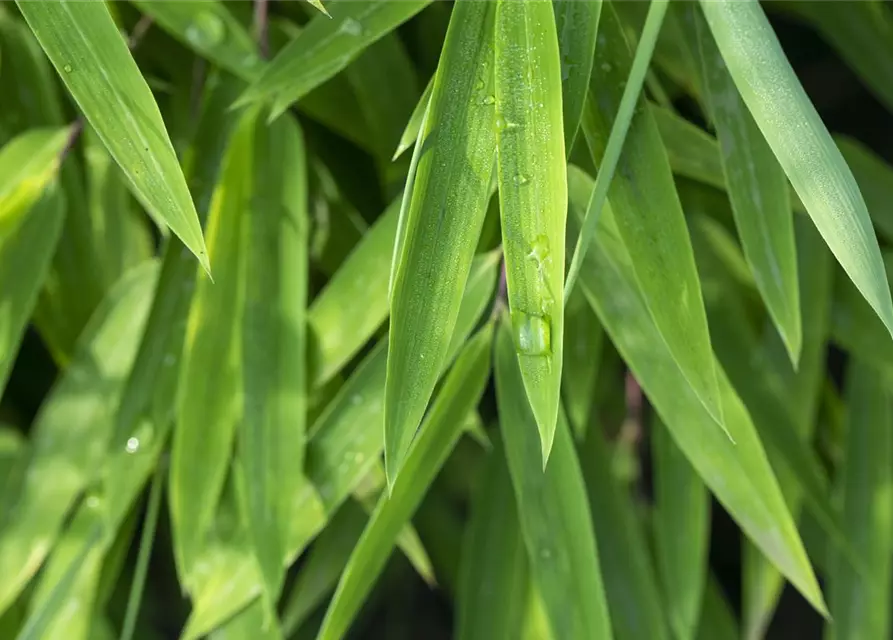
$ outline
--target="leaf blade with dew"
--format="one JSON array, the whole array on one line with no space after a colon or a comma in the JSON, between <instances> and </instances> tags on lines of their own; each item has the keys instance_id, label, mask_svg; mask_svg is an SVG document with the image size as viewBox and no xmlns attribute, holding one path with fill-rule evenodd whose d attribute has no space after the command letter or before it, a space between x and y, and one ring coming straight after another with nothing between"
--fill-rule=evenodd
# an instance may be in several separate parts
<instances>
[{"instance_id":1,"label":"leaf blade with dew","mask_svg":"<svg viewBox=\"0 0 893 640\"><path fill-rule=\"evenodd\" d=\"M585 267L581 272L581 285L610 337L681 449L698 473L743 530L777 566L819 612L826 612L821 592L797 531L749 415L719 366L715 364L721 386L728 435L717 430L715 421L691 388L649 314L631 267L630 256L622 242L611 215L606 208ZM575 166L569 173L571 212L569 219L579 224L593 181Z\"/></svg>"},{"instance_id":2,"label":"leaf blade with dew","mask_svg":"<svg viewBox=\"0 0 893 640\"><path fill-rule=\"evenodd\" d=\"M310 531L293 531L286 545L289 560L294 559L331 516L358 487L383 451L383 435L380 428L383 418L383 396L386 374L386 340L381 340L366 356L309 429L306 462L306 473L309 481L307 495L315 495L317 490L322 518ZM184 635L188 638L200 637L219 625L257 597L260 586L259 578L247 558L244 571L250 578L243 577L234 581L228 573L214 579L216 584L208 587L196 601ZM486 310L496 285L498 252L476 258L472 265L445 367L450 364Z\"/></svg>"},{"instance_id":3,"label":"leaf blade with dew","mask_svg":"<svg viewBox=\"0 0 893 640\"><path fill-rule=\"evenodd\" d=\"M839 554L831 554L829 570L829 602L834 621L834 637L840 639L887 637L890 631L889 603L891 590L889 542L893 529L893 497L891 491L893 476L893 415L891 411L890 376L856 359L850 362L847 373L847 431L839 485L842 498L843 523L869 573L861 577Z\"/></svg>"},{"instance_id":4,"label":"leaf blade with dew","mask_svg":"<svg viewBox=\"0 0 893 640\"><path fill-rule=\"evenodd\" d=\"M196 256L206 272L210 267L199 221L178 161L155 100L133 59L104 2L66 2L62 0L38 2L19 1L17 5L69 91L124 173L134 195L152 214L163 220Z\"/></svg>"},{"instance_id":5,"label":"leaf blade with dew","mask_svg":"<svg viewBox=\"0 0 893 640\"><path fill-rule=\"evenodd\" d=\"M472 501L471 518L465 533L461 556L456 637L460 640L488 640L494 638L518 638L529 589L528 564L517 513L511 481L501 440L497 439L488 456Z\"/></svg>"},{"instance_id":6,"label":"leaf blade with dew","mask_svg":"<svg viewBox=\"0 0 893 640\"><path fill-rule=\"evenodd\" d=\"M106 439L110 434L113 406L135 353L137 341L148 310L147 300L157 275L157 264L148 263L128 273L112 290L97 310L80 340L75 357L64 375L44 404L35 420L28 471L18 498L16 516L0 533L0 565L3 578L0 582L0 612L5 611L42 564L79 492L93 479L97 465L103 458Z\"/></svg>"},{"instance_id":7,"label":"leaf blade with dew","mask_svg":"<svg viewBox=\"0 0 893 640\"><path fill-rule=\"evenodd\" d=\"M331 18L321 14L313 17L306 27L268 65L236 103L240 105L270 100L273 104L272 116L279 115L292 104L343 69L368 46L412 17L428 5L431 0L410 0L393 4L384 0L370 0L364 2L336 3L331 6Z\"/></svg>"},{"instance_id":8,"label":"leaf blade with dew","mask_svg":"<svg viewBox=\"0 0 893 640\"><path fill-rule=\"evenodd\" d=\"M792 363L798 363L802 341L802 333L793 216L787 180L783 171L740 96L696 4L685 7L690 14L689 38L697 43L705 98L721 149L720 155L736 226L743 250L765 304L786 346Z\"/></svg>"},{"instance_id":9,"label":"leaf blade with dew","mask_svg":"<svg viewBox=\"0 0 893 640\"><path fill-rule=\"evenodd\" d=\"M646 298L648 310L694 391L720 426L723 422L709 333L691 242L660 134L649 110L639 97L638 104L629 104L630 83L622 90L631 66L645 65L647 50L640 44L635 61L630 61L630 52L614 9L610 5L602 14L595 66L603 74L593 73L583 127L595 165L608 161L607 146L612 141L618 154L617 171L608 185L604 178L601 184L616 215L616 222L630 253L636 277ZM586 215L591 230L580 234L575 252L576 268L581 270L587 247L599 219L593 206L598 195L605 203L604 196L593 190ZM618 139L617 128L612 123L621 106L631 110L629 128L624 141ZM666 0L654 0L649 9L652 29L656 29L666 9ZM568 289L573 286L572 269L568 275Z\"/></svg>"},{"instance_id":10,"label":"leaf blade with dew","mask_svg":"<svg viewBox=\"0 0 893 640\"><path fill-rule=\"evenodd\" d=\"M343 573L318 635L319 640L342 637L346 631L383 567L400 531L416 509L429 485L453 448L461 433L462 418L477 405L489 376L489 358L493 332L492 325L488 324L469 341L460 353L426 419L427 424L413 444L405 463L404 472L397 478L388 495L383 494Z\"/></svg>"},{"instance_id":11,"label":"leaf blade with dew","mask_svg":"<svg viewBox=\"0 0 893 640\"><path fill-rule=\"evenodd\" d=\"M391 309L388 372L385 395L385 466L389 484L393 483L430 398L449 346L469 269L490 197L495 148L491 86L493 13L492 4L461 0L454 7L435 81L425 127L419 132L421 153L407 211L405 229L401 233L399 224Z\"/></svg>"},{"instance_id":12,"label":"leaf blade with dew","mask_svg":"<svg viewBox=\"0 0 893 640\"><path fill-rule=\"evenodd\" d=\"M171 467L168 491L175 556L181 582L189 591L193 581L191 575L205 536L210 527L227 472L231 449L242 410L239 342L243 290L244 247L242 235L243 213L250 197L250 162L257 111L244 113L229 141L210 206L207 223L209 250L219 263L214 282L205 274L198 275L188 315L176 400L176 418L171 447Z\"/></svg>"},{"instance_id":13,"label":"leaf blade with dew","mask_svg":"<svg viewBox=\"0 0 893 640\"><path fill-rule=\"evenodd\" d=\"M582 118L592 70L596 39L602 6L602 0L579 2L572 0L554 0L553 5L561 58L563 118L565 151L569 155L573 149Z\"/></svg>"},{"instance_id":14,"label":"leaf blade with dew","mask_svg":"<svg viewBox=\"0 0 893 640\"><path fill-rule=\"evenodd\" d=\"M601 569L615 637L621 640L635 640L639 638L650 638L656 640L670 640L671 634L663 610L657 580L648 545L642 531L633 499L626 486L618 481L611 463L612 452L596 420L578 449L594 527L606 523L598 529L596 539Z\"/></svg>"},{"instance_id":15,"label":"leaf blade with dew","mask_svg":"<svg viewBox=\"0 0 893 640\"><path fill-rule=\"evenodd\" d=\"M551 3L538 0L502 0L496 4L494 62L499 196L508 299L520 367L541 440L544 467L549 457L559 408L564 336L564 309L563 288L565 220L567 207L566 163L563 137L560 60L554 13Z\"/></svg>"},{"instance_id":16,"label":"leaf blade with dew","mask_svg":"<svg viewBox=\"0 0 893 640\"><path fill-rule=\"evenodd\" d=\"M710 498L706 486L670 436L665 426L655 417L652 421L652 459L655 487L655 506L653 514L653 531L656 563L667 618L677 640L689 640L695 637L700 619L707 575L710 525Z\"/></svg>"},{"instance_id":17,"label":"leaf blade with dew","mask_svg":"<svg viewBox=\"0 0 893 640\"><path fill-rule=\"evenodd\" d=\"M552 463L542 470L541 445L534 431L535 419L528 404L514 348L514 341L509 323L504 319L496 336L495 363L497 403L502 434L518 512L532 577L544 600L545 610L555 637L594 638L612 638L611 625L602 580L597 547L584 482L566 419L559 413Z\"/></svg>"},{"instance_id":18,"label":"leaf blade with dew","mask_svg":"<svg viewBox=\"0 0 893 640\"><path fill-rule=\"evenodd\" d=\"M249 170L251 183L242 229L245 257L244 291L241 342L243 411L239 442L239 458L245 478L248 528L270 598L275 602L282 587L284 547L288 531L287 513L291 490L301 483L305 446L307 392L306 357L306 308L308 281L307 259L308 255L307 170L303 133L295 120L287 114L268 124L255 120Z\"/></svg>"},{"instance_id":19,"label":"leaf blade with dew","mask_svg":"<svg viewBox=\"0 0 893 640\"><path fill-rule=\"evenodd\" d=\"M820 232L837 260L893 335L893 304L877 241L864 200L852 174L794 73L759 3L723 0L719 2L702 1L701 5L713 36L744 101ZM759 56L752 55L755 48L765 53Z\"/></svg>"}]
</instances>

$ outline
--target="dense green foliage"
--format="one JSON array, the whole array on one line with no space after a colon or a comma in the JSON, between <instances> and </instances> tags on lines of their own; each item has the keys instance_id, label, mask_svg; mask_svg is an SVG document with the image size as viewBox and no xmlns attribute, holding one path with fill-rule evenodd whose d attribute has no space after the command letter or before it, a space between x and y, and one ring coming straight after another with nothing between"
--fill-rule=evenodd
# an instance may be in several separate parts
<instances>
[{"instance_id":1,"label":"dense green foliage","mask_svg":"<svg viewBox=\"0 0 893 640\"><path fill-rule=\"evenodd\" d=\"M18 0L0 7L0 639L386 638L696 640L765 637L780 609L808 622L795 637L884 640L891 635L893 532L893 308L887 274L893 266L893 169L863 142L829 131L775 33L779 20L824 41L839 69L847 65L892 117L893 9L879 1L607 0L232 0Z\"/></svg>"}]
</instances>

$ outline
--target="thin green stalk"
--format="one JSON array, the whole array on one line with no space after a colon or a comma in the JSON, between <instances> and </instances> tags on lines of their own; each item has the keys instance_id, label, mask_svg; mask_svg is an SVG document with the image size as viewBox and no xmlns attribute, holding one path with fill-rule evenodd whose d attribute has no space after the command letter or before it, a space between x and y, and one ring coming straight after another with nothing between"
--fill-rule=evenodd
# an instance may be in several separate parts
<instances>
[{"instance_id":1,"label":"thin green stalk","mask_svg":"<svg viewBox=\"0 0 893 640\"><path fill-rule=\"evenodd\" d=\"M601 212L606 200L609 187L617 166L629 128L648 70L657 39L669 4L669 0L652 0L646 19L617 115L610 133L602 165L599 170L580 233L578 238L565 283L565 300L569 299L597 225Z\"/></svg>"}]
</instances>

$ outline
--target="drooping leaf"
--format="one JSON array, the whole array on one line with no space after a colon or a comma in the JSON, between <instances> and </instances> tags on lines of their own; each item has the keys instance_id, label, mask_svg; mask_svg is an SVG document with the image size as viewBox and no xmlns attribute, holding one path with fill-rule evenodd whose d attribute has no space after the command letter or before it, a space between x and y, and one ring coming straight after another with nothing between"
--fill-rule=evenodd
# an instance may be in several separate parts
<instances>
[{"instance_id":1,"label":"drooping leaf","mask_svg":"<svg viewBox=\"0 0 893 640\"><path fill-rule=\"evenodd\" d=\"M272 116L278 115L309 92L342 70L368 46L422 10L431 0L409 0L393 3L382 0L364 0L362 1L331 5L331 16L316 15L294 40L281 51L239 99L240 105L267 99L273 103Z\"/></svg>"},{"instance_id":2,"label":"drooping leaf","mask_svg":"<svg viewBox=\"0 0 893 640\"><path fill-rule=\"evenodd\" d=\"M497 440L481 474L472 504L471 518L464 536L460 573L456 638L463 640L482 640L518 638L528 597L529 585L528 561L520 529L511 481L501 440Z\"/></svg>"},{"instance_id":3,"label":"drooping leaf","mask_svg":"<svg viewBox=\"0 0 893 640\"><path fill-rule=\"evenodd\" d=\"M417 507L429 485L451 451L460 435L464 416L477 405L489 375L489 358L493 334L492 325L488 324L463 348L445 381L419 435L406 458L404 470L394 483L389 493L383 494L347 564L318 635L319 640L343 637L385 563L400 531Z\"/></svg>"},{"instance_id":4,"label":"drooping leaf","mask_svg":"<svg viewBox=\"0 0 893 640\"><path fill-rule=\"evenodd\" d=\"M404 241L395 260L385 403L385 465L389 483L393 483L430 398L449 346L471 262L490 196L490 186L495 154L494 99L492 92L493 4L462 0L455 5L433 89L426 123L420 134L421 153L406 218Z\"/></svg>"},{"instance_id":5,"label":"drooping leaf","mask_svg":"<svg viewBox=\"0 0 893 640\"><path fill-rule=\"evenodd\" d=\"M835 640L888 637L890 633L891 562L890 543L893 527L893 415L891 411L890 379L888 375L855 359L850 363L847 373L847 429L839 487L841 492L844 527L868 570L863 576L856 573L845 559L834 553L829 560L829 604L834 621L829 633Z\"/></svg>"},{"instance_id":6,"label":"drooping leaf","mask_svg":"<svg viewBox=\"0 0 893 640\"><path fill-rule=\"evenodd\" d=\"M741 96L833 254L889 330L893 334L893 304L879 249L866 206L853 175L795 75L759 3L724 0L714 2L703 0L701 5L713 36ZM762 52L760 56L753 55L754 49Z\"/></svg>"},{"instance_id":7,"label":"drooping leaf","mask_svg":"<svg viewBox=\"0 0 893 640\"><path fill-rule=\"evenodd\" d=\"M543 470L541 444L536 434L536 421L528 404L514 346L511 324L504 318L496 337L495 370L500 426L533 581L542 597L551 629L556 638L611 638L611 626L600 569L598 553L584 482L568 425L563 412L559 412L551 463Z\"/></svg>"},{"instance_id":8,"label":"drooping leaf","mask_svg":"<svg viewBox=\"0 0 893 640\"><path fill-rule=\"evenodd\" d=\"M705 485L659 419L652 420L651 436L655 491L655 505L653 513L653 529L656 563L669 624L676 640L693 640L696 636L701 615L708 569L708 553L710 526L710 499Z\"/></svg>"},{"instance_id":9,"label":"drooping leaf","mask_svg":"<svg viewBox=\"0 0 893 640\"><path fill-rule=\"evenodd\" d=\"M681 449L703 480L745 532L820 613L826 613L824 601L797 531L749 415L720 367L716 364L728 435L721 432L701 401L695 395L646 309L643 295L632 272L631 257L622 241L611 214L606 208L588 264L581 272L581 283L603 326ZM574 167L569 175L571 212L569 219L579 223L593 181Z\"/></svg>"},{"instance_id":10,"label":"drooping leaf","mask_svg":"<svg viewBox=\"0 0 893 640\"><path fill-rule=\"evenodd\" d=\"M183 175L154 98L131 55L104 2L70 2L66 0L52 0L37 3L24 0L16 3L71 94L124 173L135 196L152 214L165 221L171 229L197 257L205 270L210 268L199 221Z\"/></svg>"},{"instance_id":11,"label":"drooping leaf","mask_svg":"<svg viewBox=\"0 0 893 640\"><path fill-rule=\"evenodd\" d=\"M518 358L525 386L541 437L543 466L548 462L558 414L564 338L564 243L567 206L566 164L563 133L561 95L561 63L552 4L541 0L502 0L496 4L495 33L495 91L499 195L509 308Z\"/></svg>"},{"instance_id":12,"label":"drooping leaf","mask_svg":"<svg viewBox=\"0 0 893 640\"><path fill-rule=\"evenodd\" d=\"M693 26L686 31L697 44L704 86L704 97L715 127L721 151L720 156L739 238L760 292L794 363L799 360L802 335L793 217L787 180L783 171L739 94L697 5L691 4L687 8Z\"/></svg>"},{"instance_id":13,"label":"drooping leaf","mask_svg":"<svg viewBox=\"0 0 893 640\"><path fill-rule=\"evenodd\" d=\"M152 262L131 271L112 291L97 311L81 338L73 361L46 401L36 419L32 439L32 448L24 481L15 506L15 517L9 520L0 532L0 611L5 611L43 563L75 499L96 476L97 468L105 453L106 442L111 432L115 404L136 351L138 340L148 309L148 301L157 276L157 264Z\"/></svg>"},{"instance_id":14,"label":"drooping leaf","mask_svg":"<svg viewBox=\"0 0 893 640\"><path fill-rule=\"evenodd\" d=\"M693 390L715 420L722 424L722 414L705 313L690 240L667 158L658 129L647 107L640 99L632 118L614 178L607 193L619 229L630 254L632 267L645 298L649 313ZM594 74L583 122L583 128L596 165L600 166L606 151L612 125L622 99L623 89L632 65L630 52L612 7L608 7L602 14L594 68L603 70L603 74Z\"/></svg>"}]
</instances>

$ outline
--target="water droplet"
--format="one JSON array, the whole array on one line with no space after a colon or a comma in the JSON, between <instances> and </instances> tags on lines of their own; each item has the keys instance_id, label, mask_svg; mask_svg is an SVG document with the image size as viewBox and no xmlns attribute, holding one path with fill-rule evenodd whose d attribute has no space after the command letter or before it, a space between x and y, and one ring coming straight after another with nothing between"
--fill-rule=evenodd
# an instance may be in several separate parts
<instances>
[{"instance_id":1,"label":"water droplet","mask_svg":"<svg viewBox=\"0 0 893 640\"><path fill-rule=\"evenodd\" d=\"M606 73L611 71L612 67L609 62L605 62L600 65L602 71L606 72Z\"/></svg>"},{"instance_id":2,"label":"water droplet","mask_svg":"<svg viewBox=\"0 0 893 640\"><path fill-rule=\"evenodd\" d=\"M225 26L222 20L217 16L210 12L200 12L194 18L192 22L186 29L186 38L194 45L200 47L213 47L220 44L224 40L225 34Z\"/></svg>"},{"instance_id":3,"label":"water droplet","mask_svg":"<svg viewBox=\"0 0 893 640\"><path fill-rule=\"evenodd\" d=\"M127 441L125 448L128 453L134 453L138 450L140 446L140 442L138 438L134 437L130 437Z\"/></svg>"},{"instance_id":4,"label":"water droplet","mask_svg":"<svg viewBox=\"0 0 893 640\"><path fill-rule=\"evenodd\" d=\"M551 322L547 316L517 312L512 314L514 332L518 351L523 355L532 356L542 356L551 354Z\"/></svg>"},{"instance_id":5,"label":"water droplet","mask_svg":"<svg viewBox=\"0 0 893 640\"><path fill-rule=\"evenodd\" d=\"M363 398L360 394L356 394L352 396L350 401L353 406L356 406L362 403Z\"/></svg>"},{"instance_id":6,"label":"water droplet","mask_svg":"<svg viewBox=\"0 0 893 640\"><path fill-rule=\"evenodd\" d=\"M74 70L73 69L72 65L68 64L65 64L63 68L66 73L70 73Z\"/></svg>"},{"instance_id":7,"label":"water droplet","mask_svg":"<svg viewBox=\"0 0 893 640\"><path fill-rule=\"evenodd\" d=\"M491 105L495 104L496 100L494 95L489 95L484 98L483 97L482 104L485 105Z\"/></svg>"},{"instance_id":8,"label":"water droplet","mask_svg":"<svg viewBox=\"0 0 893 640\"><path fill-rule=\"evenodd\" d=\"M86 500L86 504L88 508L95 509L99 507L100 502L98 497L94 495L90 495Z\"/></svg>"},{"instance_id":9,"label":"water droplet","mask_svg":"<svg viewBox=\"0 0 893 640\"><path fill-rule=\"evenodd\" d=\"M474 89L477 91L481 91L485 88L485 84L483 80L482 79L478 79L477 83L475 85Z\"/></svg>"},{"instance_id":10,"label":"water droplet","mask_svg":"<svg viewBox=\"0 0 893 640\"><path fill-rule=\"evenodd\" d=\"M495 120L495 124L497 131L501 131L505 129L506 125L506 122L504 118L501 114L498 114Z\"/></svg>"},{"instance_id":11,"label":"water droplet","mask_svg":"<svg viewBox=\"0 0 893 640\"><path fill-rule=\"evenodd\" d=\"M522 173L515 176L514 179L515 184L521 186L525 186L530 183L530 179L527 175Z\"/></svg>"},{"instance_id":12,"label":"water droplet","mask_svg":"<svg viewBox=\"0 0 893 640\"><path fill-rule=\"evenodd\" d=\"M538 108L542 108L544 107L544 103L543 102L539 102L538 104Z\"/></svg>"},{"instance_id":13,"label":"water droplet","mask_svg":"<svg viewBox=\"0 0 893 640\"><path fill-rule=\"evenodd\" d=\"M344 19L339 28L339 32L353 36L362 36L363 30L361 23L355 19L349 17Z\"/></svg>"},{"instance_id":14,"label":"water droplet","mask_svg":"<svg viewBox=\"0 0 893 640\"><path fill-rule=\"evenodd\" d=\"M527 257L536 261L539 265L543 265L550 256L550 252L548 240L544 235L540 235L532 243Z\"/></svg>"}]
</instances>

